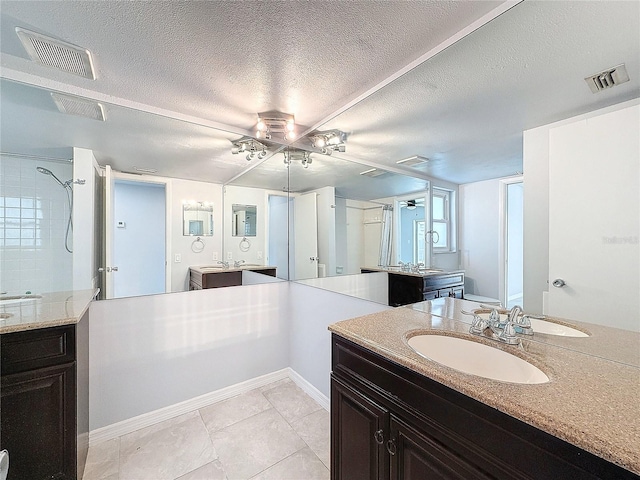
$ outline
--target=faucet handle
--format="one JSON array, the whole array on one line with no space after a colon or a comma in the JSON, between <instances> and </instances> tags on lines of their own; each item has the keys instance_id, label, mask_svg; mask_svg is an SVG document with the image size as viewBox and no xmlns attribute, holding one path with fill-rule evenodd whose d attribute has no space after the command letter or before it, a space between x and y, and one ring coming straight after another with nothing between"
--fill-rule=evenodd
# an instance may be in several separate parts
<instances>
[{"instance_id":1,"label":"faucet handle","mask_svg":"<svg viewBox=\"0 0 640 480\"><path fill-rule=\"evenodd\" d=\"M507 322L501 332L499 333L498 338L502 341L509 345L515 345L520 343L520 341L516 334L516 324L511 321L507 321Z\"/></svg>"},{"instance_id":2,"label":"faucet handle","mask_svg":"<svg viewBox=\"0 0 640 480\"><path fill-rule=\"evenodd\" d=\"M470 333L475 334L482 334L487 327L489 326L487 320L474 313L473 315L474 319L469 330Z\"/></svg>"}]
</instances>

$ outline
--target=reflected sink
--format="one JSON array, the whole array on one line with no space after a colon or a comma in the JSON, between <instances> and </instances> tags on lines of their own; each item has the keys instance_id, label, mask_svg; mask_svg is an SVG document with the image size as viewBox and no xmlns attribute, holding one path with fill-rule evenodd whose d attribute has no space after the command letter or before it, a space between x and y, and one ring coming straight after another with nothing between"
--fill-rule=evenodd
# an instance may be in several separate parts
<instances>
[{"instance_id":1,"label":"reflected sink","mask_svg":"<svg viewBox=\"0 0 640 480\"><path fill-rule=\"evenodd\" d=\"M530 320L534 334L539 333L551 335L571 337L589 337L589 335L581 331L566 325L556 323L549 321L532 318ZM488 320L490 314L485 311L480 312L476 311L479 316ZM506 314L501 314L500 317L501 321L506 320L507 316Z\"/></svg>"},{"instance_id":2,"label":"reflected sink","mask_svg":"<svg viewBox=\"0 0 640 480\"><path fill-rule=\"evenodd\" d=\"M421 356L464 373L505 382L525 384L537 384L550 382L548 376L538 368L524 360L507 352L477 342L456 337L437 335L418 335L408 339L408 344Z\"/></svg>"}]
</instances>

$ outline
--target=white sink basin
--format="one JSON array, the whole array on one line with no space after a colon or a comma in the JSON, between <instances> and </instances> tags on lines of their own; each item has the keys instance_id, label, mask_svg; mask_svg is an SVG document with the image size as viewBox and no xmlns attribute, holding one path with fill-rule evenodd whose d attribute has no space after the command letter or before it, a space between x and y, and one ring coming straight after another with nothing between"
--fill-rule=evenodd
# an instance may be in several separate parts
<instances>
[{"instance_id":1,"label":"white sink basin","mask_svg":"<svg viewBox=\"0 0 640 480\"><path fill-rule=\"evenodd\" d=\"M12 295L0 296L0 305L4 305L11 304L27 302L37 300L43 297L41 295L33 294L25 294L23 295Z\"/></svg>"},{"instance_id":2,"label":"white sink basin","mask_svg":"<svg viewBox=\"0 0 640 480\"><path fill-rule=\"evenodd\" d=\"M577 329L564 325L539 319L531 318L530 321L534 334L539 333L551 335L571 337L589 337L589 335ZM488 319L490 314L485 312L477 314L483 318ZM506 320L507 315L501 313L500 317L502 321Z\"/></svg>"},{"instance_id":3,"label":"white sink basin","mask_svg":"<svg viewBox=\"0 0 640 480\"><path fill-rule=\"evenodd\" d=\"M456 337L429 334L411 337L407 342L417 353L426 358L441 364L465 373L505 382L525 384L537 384L549 382L548 376L538 368L524 360L507 352L477 342Z\"/></svg>"}]
</instances>

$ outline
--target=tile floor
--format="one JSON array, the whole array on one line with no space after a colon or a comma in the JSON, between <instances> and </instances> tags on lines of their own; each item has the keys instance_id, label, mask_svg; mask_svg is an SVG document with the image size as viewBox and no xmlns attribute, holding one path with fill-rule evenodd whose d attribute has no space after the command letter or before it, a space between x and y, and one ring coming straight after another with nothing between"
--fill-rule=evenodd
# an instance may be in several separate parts
<instances>
[{"instance_id":1,"label":"tile floor","mask_svg":"<svg viewBox=\"0 0 640 480\"><path fill-rule=\"evenodd\" d=\"M285 379L226 400L93 446L89 450L86 467L82 480L329 480L330 414L307 395L290 379Z\"/></svg>"}]
</instances>

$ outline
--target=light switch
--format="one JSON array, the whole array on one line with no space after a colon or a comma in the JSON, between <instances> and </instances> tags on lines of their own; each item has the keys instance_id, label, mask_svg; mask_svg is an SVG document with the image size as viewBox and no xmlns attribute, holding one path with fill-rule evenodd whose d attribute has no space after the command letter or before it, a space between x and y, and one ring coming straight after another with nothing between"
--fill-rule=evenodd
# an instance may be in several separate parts
<instances>
[{"instance_id":1,"label":"light switch","mask_svg":"<svg viewBox=\"0 0 640 480\"><path fill-rule=\"evenodd\" d=\"M212 257L213 260L215 261L219 260L218 256L218 252L216 251L217 252L213 252Z\"/></svg>"},{"instance_id":2,"label":"light switch","mask_svg":"<svg viewBox=\"0 0 640 480\"><path fill-rule=\"evenodd\" d=\"M230 251L228 252L227 253L227 260L231 260L233 259L233 255L231 251Z\"/></svg>"},{"instance_id":3,"label":"light switch","mask_svg":"<svg viewBox=\"0 0 640 480\"><path fill-rule=\"evenodd\" d=\"M263 256L263 252L262 251L258 251L257 254L257 260L262 260Z\"/></svg>"},{"instance_id":4,"label":"light switch","mask_svg":"<svg viewBox=\"0 0 640 480\"><path fill-rule=\"evenodd\" d=\"M181 261L181 254L175 254L175 263L180 263Z\"/></svg>"},{"instance_id":5,"label":"light switch","mask_svg":"<svg viewBox=\"0 0 640 480\"><path fill-rule=\"evenodd\" d=\"M122 229L126 228L126 222L122 221L118 221L117 224L117 228L122 228Z\"/></svg>"}]
</instances>

